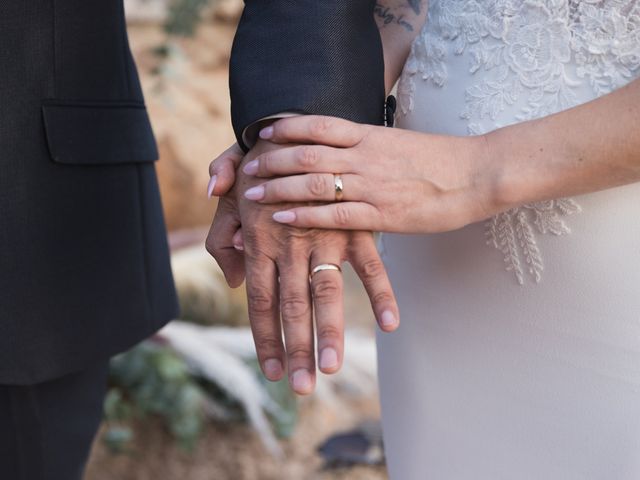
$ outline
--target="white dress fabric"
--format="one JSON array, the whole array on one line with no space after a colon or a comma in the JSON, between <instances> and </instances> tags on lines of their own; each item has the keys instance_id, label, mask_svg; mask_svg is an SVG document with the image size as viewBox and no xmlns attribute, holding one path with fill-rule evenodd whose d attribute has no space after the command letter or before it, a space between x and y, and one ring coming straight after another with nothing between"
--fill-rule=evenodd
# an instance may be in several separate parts
<instances>
[{"instance_id":1,"label":"white dress fabric","mask_svg":"<svg viewBox=\"0 0 640 480\"><path fill-rule=\"evenodd\" d=\"M410 236L385 234L382 239L383 257L400 303L402 325L396 334L379 334L379 368L385 444L391 480L640 480L640 183L587 195L522 206L487 221L444 234ZM454 135L474 135L578 105L614 90L640 76L640 0L431 0L427 23L413 45L398 87L399 128Z\"/></svg>"}]
</instances>

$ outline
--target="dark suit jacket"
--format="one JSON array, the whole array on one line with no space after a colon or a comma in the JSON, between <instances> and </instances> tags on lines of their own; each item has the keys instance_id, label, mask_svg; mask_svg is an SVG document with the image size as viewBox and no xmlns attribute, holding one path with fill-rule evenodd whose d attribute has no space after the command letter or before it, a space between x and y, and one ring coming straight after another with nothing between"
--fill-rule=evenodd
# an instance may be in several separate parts
<instances>
[{"instance_id":1,"label":"dark suit jacket","mask_svg":"<svg viewBox=\"0 0 640 480\"><path fill-rule=\"evenodd\" d=\"M384 62L381 39L374 18L375 0L245 0L245 7L234 39L230 69L231 112L233 125L239 144L246 150L241 134L246 127L267 116L285 112L337 116L361 123L384 125L385 110Z\"/></svg>"},{"instance_id":2,"label":"dark suit jacket","mask_svg":"<svg viewBox=\"0 0 640 480\"><path fill-rule=\"evenodd\" d=\"M0 0L0 384L25 384L38 382L80 369L93 360L110 356L149 335L178 313L168 256L168 250L154 163L157 151L132 57L128 46L122 0Z\"/></svg>"}]
</instances>

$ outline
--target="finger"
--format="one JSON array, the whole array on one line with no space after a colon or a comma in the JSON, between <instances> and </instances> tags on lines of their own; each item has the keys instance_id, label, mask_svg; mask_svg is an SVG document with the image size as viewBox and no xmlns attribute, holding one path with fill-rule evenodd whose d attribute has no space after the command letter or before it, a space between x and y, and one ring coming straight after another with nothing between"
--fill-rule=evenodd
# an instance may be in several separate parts
<instances>
[{"instance_id":1,"label":"finger","mask_svg":"<svg viewBox=\"0 0 640 480\"><path fill-rule=\"evenodd\" d=\"M206 240L206 249L215 259L223 272L226 280L230 287L235 288L241 285L244 280L245 274L244 255L234 247L233 240L234 235L240 227L240 222L236 214L235 214L221 202L219 205Z\"/></svg>"},{"instance_id":2,"label":"finger","mask_svg":"<svg viewBox=\"0 0 640 480\"><path fill-rule=\"evenodd\" d=\"M370 232L357 232L350 245L349 254L349 260L362 282L368 295L379 326L384 332L391 332L397 329L399 325L399 311L393 290L384 265L377 250L373 236Z\"/></svg>"},{"instance_id":3,"label":"finger","mask_svg":"<svg viewBox=\"0 0 640 480\"><path fill-rule=\"evenodd\" d=\"M337 372L340 368L343 359L344 337L343 277L341 272L334 270L323 270L312 275L311 286L317 333L317 346L320 371L328 374ZM327 264L342 265L342 260L336 251L324 248L314 251L310 264L310 270L321 264Z\"/></svg>"},{"instance_id":4,"label":"finger","mask_svg":"<svg viewBox=\"0 0 640 480\"><path fill-rule=\"evenodd\" d=\"M244 241L241 228L239 228L233 236L232 238L232 242L235 249L239 251L244 251Z\"/></svg>"},{"instance_id":5,"label":"finger","mask_svg":"<svg viewBox=\"0 0 640 480\"><path fill-rule=\"evenodd\" d=\"M210 178L207 191L209 198L214 195L219 196L225 195L231 188L235 182L236 174L236 170L242 160L244 153L236 143L228 149L210 163L209 170Z\"/></svg>"},{"instance_id":6,"label":"finger","mask_svg":"<svg viewBox=\"0 0 640 480\"><path fill-rule=\"evenodd\" d=\"M312 173L303 175L295 175L273 179L245 191L245 198L263 203L298 202L309 201L336 201L336 192L335 175L326 173ZM359 176L346 174L340 176L342 183L343 200L350 201L363 200L364 193Z\"/></svg>"},{"instance_id":7,"label":"finger","mask_svg":"<svg viewBox=\"0 0 640 480\"><path fill-rule=\"evenodd\" d=\"M340 202L326 205L303 207L299 207L273 213L273 219L278 222L304 228L338 229L380 231L382 226L381 216L377 208L367 203L361 202Z\"/></svg>"},{"instance_id":8,"label":"finger","mask_svg":"<svg viewBox=\"0 0 640 480\"><path fill-rule=\"evenodd\" d=\"M310 292L308 277L309 258L306 254L293 251L290 251L278 265L280 276L280 304L287 356L289 375L289 381L292 389L297 393L303 395L312 393L315 383L315 371L314 338Z\"/></svg>"},{"instance_id":9,"label":"finger","mask_svg":"<svg viewBox=\"0 0 640 480\"><path fill-rule=\"evenodd\" d=\"M310 115L303 115L278 120L271 125L262 129L259 134L260 138L276 143L304 143L319 144L337 147L351 147L359 143L366 134L369 127L343 119L334 117Z\"/></svg>"},{"instance_id":10,"label":"finger","mask_svg":"<svg viewBox=\"0 0 640 480\"><path fill-rule=\"evenodd\" d=\"M284 376L285 354L281 330L278 298L279 290L276 267L272 260L264 256L254 257L246 256L247 282L247 293L249 317L259 363L266 378L272 381L278 381Z\"/></svg>"},{"instance_id":11,"label":"finger","mask_svg":"<svg viewBox=\"0 0 640 480\"><path fill-rule=\"evenodd\" d=\"M351 165L344 150L320 145L303 145L284 148L263 153L243 167L244 173L261 177L270 177L280 175L289 175L299 173L326 172L334 172L347 173L351 172Z\"/></svg>"}]
</instances>

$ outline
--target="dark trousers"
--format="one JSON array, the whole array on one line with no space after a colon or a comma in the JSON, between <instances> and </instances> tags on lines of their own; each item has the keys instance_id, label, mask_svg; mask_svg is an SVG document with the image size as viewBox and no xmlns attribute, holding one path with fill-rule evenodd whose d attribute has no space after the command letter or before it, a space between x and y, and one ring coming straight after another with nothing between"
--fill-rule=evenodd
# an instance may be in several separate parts
<instances>
[{"instance_id":1,"label":"dark trousers","mask_svg":"<svg viewBox=\"0 0 640 480\"><path fill-rule=\"evenodd\" d=\"M106 389L108 362L103 361L80 372L38 384L26 386L0 385L0 480L81 480L92 442L101 421L103 410L103 401Z\"/></svg>"}]
</instances>

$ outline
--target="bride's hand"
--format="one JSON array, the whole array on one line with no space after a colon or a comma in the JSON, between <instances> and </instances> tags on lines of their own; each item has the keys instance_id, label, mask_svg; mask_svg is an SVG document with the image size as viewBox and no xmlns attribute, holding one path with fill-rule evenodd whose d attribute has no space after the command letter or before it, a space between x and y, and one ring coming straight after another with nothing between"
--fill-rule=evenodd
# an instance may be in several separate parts
<instances>
[{"instance_id":1,"label":"bride's hand","mask_svg":"<svg viewBox=\"0 0 640 480\"><path fill-rule=\"evenodd\" d=\"M296 202L322 202L275 213L274 220L300 227L415 233L438 232L456 229L488 217L503 209L494 198L501 171L491 164L483 137L460 137L436 135L359 124L332 117L301 116L279 120L259 133L261 138L280 144L301 144L262 154L243 168L245 173L262 177L277 177L244 192L247 198L263 203ZM343 202L335 202L334 172L341 174L343 186Z\"/></svg>"}]
</instances>

